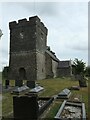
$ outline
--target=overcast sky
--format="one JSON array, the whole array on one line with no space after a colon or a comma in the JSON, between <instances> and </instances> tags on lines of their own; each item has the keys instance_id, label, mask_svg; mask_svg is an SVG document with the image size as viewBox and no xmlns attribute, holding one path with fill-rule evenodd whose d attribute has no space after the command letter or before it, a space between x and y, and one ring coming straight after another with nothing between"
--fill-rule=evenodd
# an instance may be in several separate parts
<instances>
[{"instance_id":1,"label":"overcast sky","mask_svg":"<svg viewBox=\"0 0 90 120\"><path fill-rule=\"evenodd\" d=\"M31 17L35 15L39 15L38 16L48 29L47 45L51 47L51 50L55 52L56 56L61 60L68 60L72 59L73 60L76 58L81 59L88 64L88 3L86 2L53 2L37 2L27 2L29 3L21 2L16 2L12 3L9 2L5 3L1 3L0 6L1 10L0 11L0 28L2 29L3 33L3 35L0 41L0 58L3 57L0 60L0 71L2 67L8 65L9 61L9 46L10 40L9 22L13 21L17 21L20 19L27 18ZM1 54L2 51L2 55Z\"/></svg>"}]
</instances>

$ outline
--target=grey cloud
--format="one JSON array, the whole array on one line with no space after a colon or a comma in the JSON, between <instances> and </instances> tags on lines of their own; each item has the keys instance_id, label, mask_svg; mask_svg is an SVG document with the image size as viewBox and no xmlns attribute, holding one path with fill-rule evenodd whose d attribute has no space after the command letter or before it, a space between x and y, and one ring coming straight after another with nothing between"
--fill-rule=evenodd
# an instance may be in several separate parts
<instances>
[{"instance_id":1,"label":"grey cloud","mask_svg":"<svg viewBox=\"0 0 90 120\"><path fill-rule=\"evenodd\" d=\"M13 8L17 7L18 8L17 11L21 11L19 10L23 11L21 12L25 11L29 14L33 14L36 15L34 14L42 16L53 17L53 16L56 17L59 13L60 11L59 10L60 4L57 2L20 2L12 3L14 2L10 2L8 3L3 3L4 8L3 6L3 9L6 9L4 7L7 7L8 5L8 8L14 10Z\"/></svg>"},{"instance_id":2,"label":"grey cloud","mask_svg":"<svg viewBox=\"0 0 90 120\"><path fill-rule=\"evenodd\" d=\"M8 53L9 53L7 49L8 48L3 48L5 49L2 49L1 53L2 51L2 57L8 57Z\"/></svg>"},{"instance_id":3,"label":"grey cloud","mask_svg":"<svg viewBox=\"0 0 90 120\"><path fill-rule=\"evenodd\" d=\"M22 6L24 8L30 12L32 11L38 14L38 12L41 16L42 15L55 16L58 12L57 5L58 7L58 3L52 2L33 2L35 3L31 2L29 3L19 3L18 5Z\"/></svg>"},{"instance_id":4,"label":"grey cloud","mask_svg":"<svg viewBox=\"0 0 90 120\"><path fill-rule=\"evenodd\" d=\"M88 47L85 45L86 46L80 45L75 46L77 45L75 45L70 46L71 49L79 51L88 51Z\"/></svg>"},{"instance_id":5,"label":"grey cloud","mask_svg":"<svg viewBox=\"0 0 90 120\"><path fill-rule=\"evenodd\" d=\"M9 56L8 52L6 48L2 48L4 49L0 50L1 58L0 63L2 67L8 64L9 60L8 61Z\"/></svg>"},{"instance_id":6,"label":"grey cloud","mask_svg":"<svg viewBox=\"0 0 90 120\"><path fill-rule=\"evenodd\" d=\"M4 66L8 66L8 61L7 57L5 57L1 59L0 62L0 72L2 70Z\"/></svg>"},{"instance_id":7,"label":"grey cloud","mask_svg":"<svg viewBox=\"0 0 90 120\"><path fill-rule=\"evenodd\" d=\"M2 63L1 61L2 65L4 65L8 64L8 59L7 58L3 58Z\"/></svg>"}]
</instances>

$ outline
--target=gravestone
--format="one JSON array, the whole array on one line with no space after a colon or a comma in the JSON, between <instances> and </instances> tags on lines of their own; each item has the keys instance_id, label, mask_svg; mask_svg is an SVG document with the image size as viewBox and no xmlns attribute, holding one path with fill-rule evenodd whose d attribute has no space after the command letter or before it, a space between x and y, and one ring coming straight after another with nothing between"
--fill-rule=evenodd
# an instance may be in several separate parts
<instances>
[{"instance_id":1,"label":"gravestone","mask_svg":"<svg viewBox=\"0 0 90 120\"><path fill-rule=\"evenodd\" d=\"M30 88L35 88L35 81L27 81L27 86Z\"/></svg>"},{"instance_id":2,"label":"gravestone","mask_svg":"<svg viewBox=\"0 0 90 120\"><path fill-rule=\"evenodd\" d=\"M73 90L80 90L80 86L72 86L68 89Z\"/></svg>"},{"instance_id":3,"label":"gravestone","mask_svg":"<svg viewBox=\"0 0 90 120\"><path fill-rule=\"evenodd\" d=\"M46 110L53 101L55 99L52 97L38 97L38 95L36 94L28 94L30 93L26 94L23 96L14 96L13 99L13 115L15 120L38 120L39 117L40 119L41 114Z\"/></svg>"},{"instance_id":4,"label":"gravestone","mask_svg":"<svg viewBox=\"0 0 90 120\"><path fill-rule=\"evenodd\" d=\"M85 79L83 74L81 74L80 77L79 82L79 86L82 87L87 87L86 79Z\"/></svg>"},{"instance_id":5,"label":"gravestone","mask_svg":"<svg viewBox=\"0 0 90 120\"><path fill-rule=\"evenodd\" d=\"M35 93L33 96L14 96L13 99L13 106L14 118L17 120L37 120L38 116L38 109L39 111L38 107L37 96Z\"/></svg>"},{"instance_id":6,"label":"gravestone","mask_svg":"<svg viewBox=\"0 0 90 120\"><path fill-rule=\"evenodd\" d=\"M40 86L38 86L30 90L31 93L38 93L44 90L44 88Z\"/></svg>"},{"instance_id":7,"label":"gravestone","mask_svg":"<svg viewBox=\"0 0 90 120\"><path fill-rule=\"evenodd\" d=\"M57 98L60 98L65 99L69 98L71 94L70 90L66 88L66 89L63 90L59 93Z\"/></svg>"},{"instance_id":8,"label":"gravestone","mask_svg":"<svg viewBox=\"0 0 90 120\"><path fill-rule=\"evenodd\" d=\"M29 86L28 88L25 84L24 86L18 87L18 86L14 89L12 93L15 94L20 94L20 93L25 91L30 89L29 88Z\"/></svg>"},{"instance_id":9,"label":"gravestone","mask_svg":"<svg viewBox=\"0 0 90 120\"><path fill-rule=\"evenodd\" d=\"M87 87L86 79L82 78L84 79L79 80L79 86L82 87Z\"/></svg>"},{"instance_id":10,"label":"gravestone","mask_svg":"<svg viewBox=\"0 0 90 120\"><path fill-rule=\"evenodd\" d=\"M5 88L7 89L9 86L9 80L5 80Z\"/></svg>"},{"instance_id":11,"label":"gravestone","mask_svg":"<svg viewBox=\"0 0 90 120\"><path fill-rule=\"evenodd\" d=\"M83 74L80 74L75 76L76 80L80 81L79 82L79 86L82 87L87 87L86 79L85 79Z\"/></svg>"},{"instance_id":12,"label":"gravestone","mask_svg":"<svg viewBox=\"0 0 90 120\"><path fill-rule=\"evenodd\" d=\"M23 80L15 80L15 86L21 87L22 85L23 87Z\"/></svg>"}]
</instances>

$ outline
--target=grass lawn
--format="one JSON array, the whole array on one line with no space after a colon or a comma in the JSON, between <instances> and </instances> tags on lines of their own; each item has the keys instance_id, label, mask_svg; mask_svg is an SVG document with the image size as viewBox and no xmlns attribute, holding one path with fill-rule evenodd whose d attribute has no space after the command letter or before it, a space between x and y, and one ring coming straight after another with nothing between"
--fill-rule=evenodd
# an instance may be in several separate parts
<instances>
[{"instance_id":1,"label":"grass lawn","mask_svg":"<svg viewBox=\"0 0 90 120\"><path fill-rule=\"evenodd\" d=\"M40 92L39 96L51 96L56 95L62 90L65 88L68 88L75 85L79 85L78 81L71 80L70 78L54 78L56 79L51 79L39 80L35 83L37 83L44 87L45 90L41 93ZM2 109L3 115L4 116L8 116L8 113L9 115L12 111L13 107L12 104L13 102L12 97L14 96L9 93L3 93ZM48 118L53 118L56 114L58 110L58 109L63 101L62 100L58 100L58 101L53 102L49 109L46 111L49 111L45 113L45 117ZM81 95L82 97L82 101L85 102L86 111L88 114L88 87L83 87L85 88L82 88L78 91L72 91L72 94L77 95ZM14 82L10 83L13 84L13 83Z\"/></svg>"},{"instance_id":2,"label":"grass lawn","mask_svg":"<svg viewBox=\"0 0 90 120\"><path fill-rule=\"evenodd\" d=\"M0 71L0 83L2 83L2 73Z\"/></svg>"}]
</instances>

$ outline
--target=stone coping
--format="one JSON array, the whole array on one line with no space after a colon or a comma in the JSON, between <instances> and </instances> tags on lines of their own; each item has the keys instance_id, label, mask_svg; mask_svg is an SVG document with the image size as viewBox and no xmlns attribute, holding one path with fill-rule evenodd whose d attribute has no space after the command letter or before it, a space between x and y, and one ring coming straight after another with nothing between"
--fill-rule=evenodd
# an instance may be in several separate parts
<instances>
[{"instance_id":1,"label":"stone coping","mask_svg":"<svg viewBox=\"0 0 90 120\"><path fill-rule=\"evenodd\" d=\"M78 112L82 111L81 112L81 116L78 117L82 117L79 119L84 120L86 120L86 115L85 108L85 104L83 103L71 102L73 101L70 102L69 100L68 103L65 99L58 111L55 117L54 116L55 120L62 120L62 115L63 111L65 110L65 106L69 106L68 107L70 111L73 115L73 112L76 116L74 109L72 109L70 110L70 108L72 105L75 109L75 107L80 109L77 109L80 111ZM72 116L67 117L70 119L71 119ZM67 119L68 118L63 118L63 119ZM80 113L79 113L77 112L79 115L80 115ZM77 119L79 118L75 118L73 119ZM68 113L68 114L72 115L69 113Z\"/></svg>"}]
</instances>

